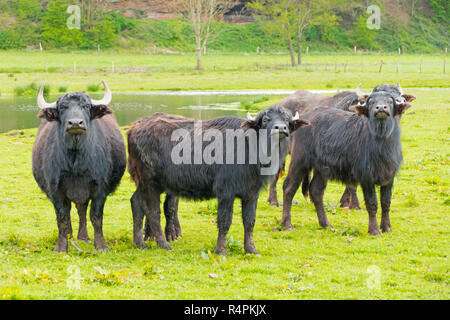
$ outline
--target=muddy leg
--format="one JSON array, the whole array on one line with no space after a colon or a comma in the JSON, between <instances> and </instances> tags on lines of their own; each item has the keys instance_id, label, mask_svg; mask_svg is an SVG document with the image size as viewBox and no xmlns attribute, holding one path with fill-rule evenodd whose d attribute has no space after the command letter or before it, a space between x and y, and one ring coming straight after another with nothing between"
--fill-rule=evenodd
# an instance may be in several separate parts
<instances>
[{"instance_id":1,"label":"muddy leg","mask_svg":"<svg viewBox=\"0 0 450 320\"><path fill-rule=\"evenodd\" d=\"M68 252L68 238L72 238L72 229L70 217L71 202L67 199L62 199L64 198L58 196L58 199L52 199L54 204L56 214L58 229L58 238L56 246L54 250L56 252Z\"/></svg>"},{"instance_id":2,"label":"muddy leg","mask_svg":"<svg viewBox=\"0 0 450 320\"><path fill-rule=\"evenodd\" d=\"M77 212L78 210L79 220L79 226L77 238L79 240L87 242L90 242L90 239L88 235L87 228L87 218L86 220L87 213L87 209L89 201L85 202L87 203L81 204L76 204Z\"/></svg>"},{"instance_id":3,"label":"muddy leg","mask_svg":"<svg viewBox=\"0 0 450 320\"><path fill-rule=\"evenodd\" d=\"M218 238L216 247L215 252L217 254L224 255L228 255L226 246L227 242L226 237L232 222L234 198L223 197L218 199L218 215L217 219L218 233Z\"/></svg>"},{"instance_id":4,"label":"muddy leg","mask_svg":"<svg viewBox=\"0 0 450 320\"><path fill-rule=\"evenodd\" d=\"M350 192L350 200L349 209L356 210L362 210L357 195L357 185L349 185L347 186Z\"/></svg>"},{"instance_id":5,"label":"muddy leg","mask_svg":"<svg viewBox=\"0 0 450 320\"><path fill-rule=\"evenodd\" d=\"M285 165L285 163L283 163L283 165L279 170L276 176L270 186L269 193L268 201L271 206L279 207L280 205L277 195L277 191L276 189L278 180L281 178L284 171Z\"/></svg>"},{"instance_id":6,"label":"muddy leg","mask_svg":"<svg viewBox=\"0 0 450 320\"><path fill-rule=\"evenodd\" d=\"M304 198L306 202L308 202L309 192L310 178L310 172L308 172L305 176L302 182L302 193Z\"/></svg>"},{"instance_id":7,"label":"muddy leg","mask_svg":"<svg viewBox=\"0 0 450 320\"><path fill-rule=\"evenodd\" d=\"M155 237L157 243L157 247L163 249L168 250L172 250L167 241L163 233L160 222L161 218L160 201L160 192L149 186L146 190L142 190L142 196L144 200L145 206L149 210L145 212L147 220L149 220L151 232Z\"/></svg>"},{"instance_id":8,"label":"muddy leg","mask_svg":"<svg viewBox=\"0 0 450 320\"><path fill-rule=\"evenodd\" d=\"M165 234L167 241L174 241L178 239L178 237L182 237L181 228L178 218L178 197L168 194L167 193L164 205L164 213L166 220Z\"/></svg>"},{"instance_id":9,"label":"muddy leg","mask_svg":"<svg viewBox=\"0 0 450 320\"><path fill-rule=\"evenodd\" d=\"M246 253L259 255L254 244L253 235L253 230L255 223L256 213L257 201L257 197L249 200L242 200L242 216L244 228L244 248Z\"/></svg>"},{"instance_id":10,"label":"muddy leg","mask_svg":"<svg viewBox=\"0 0 450 320\"><path fill-rule=\"evenodd\" d=\"M390 207L392 192L393 180L389 185L385 186L381 186L380 191L380 199L382 210L382 214L380 227L383 233L386 232L392 232L390 219L389 215Z\"/></svg>"},{"instance_id":11,"label":"muddy leg","mask_svg":"<svg viewBox=\"0 0 450 320\"><path fill-rule=\"evenodd\" d=\"M103 233L103 212L104 206L106 199L106 195L98 195L92 199L90 211L90 219L94 229L94 246L97 250L108 251L109 249L106 244Z\"/></svg>"},{"instance_id":12,"label":"muddy leg","mask_svg":"<svg viewBox=\"0 0 450 320\"><path fill-rule=\"evenodd\" d=\"M300 169L298 165L293 165L293 162L291 162L288 173L285 180L283 184L283 211L281 223L283 224L283 228L286 230L294 229L291 220L291 212L292 202L295 195L301 183L308 171Z\"/></svg>"},{"instance_id":13,"label":"muddy leg","mask_svg":"<svg viewBox=\"0 0 450 320\"><path fill-rule=\"evenodd\" d=\"M372 235L380 235L381 233L378 227L377 218L376 220L377 206L377 198L374 184L370 186L362 186L364 195L364 198L366 206L369 216L369 225L368 232Z\"/></svg>"},{"instance_id":14,"label":"muddy leg","mask_svg":"<svg viewBox=\"0 0 450 320\"><path fill-rule=\"evenodd\" d=\"M146 247L145 243L143 238L142 229L143 220L145 213L143 206L143 201L139 187L134 193L130 199L132 211L133 221L133 242L138 248L145 249Z\"/></svg>"},{"instance_id":15,"label":"muddy leg","mask_svg":"<svg viewBox=\"0 0 450 320\"><path fill-rule=\"evenodd\" d=\"M350 191L348 185L347 185L343 194L340 200L340 207L343 208L349 208L351 199L351 196Z\"/></svg>"},{"instance_id":16,"label":"muddy leg","mask_svg":"<svg viewBox=\"0 0 450 320\"><path fill-rule=\"evenodd\" d=\"M327 181L316 169L314 172L314 176L311 182L310 187L310 195L313 202L315 206L320 226L324 228L328 227L333 228L327 218L323 203L323 196L327 185Z\"/></svg>"}]
</instances>

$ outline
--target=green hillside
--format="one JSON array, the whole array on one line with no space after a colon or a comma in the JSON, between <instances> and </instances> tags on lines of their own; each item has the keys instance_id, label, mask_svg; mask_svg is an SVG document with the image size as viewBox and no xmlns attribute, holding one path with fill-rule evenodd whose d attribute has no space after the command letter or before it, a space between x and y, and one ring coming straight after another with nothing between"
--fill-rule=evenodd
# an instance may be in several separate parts
<instances>
[{"instance_id":1,"label":"green hillside","mask_svg":"<svg viewBox=\"0 0 450 320\"><path fill-rule=\"evenodd\" d=\"M114 10L106 6L81 12L81 29L68 29L67 24L70 14L66 12L68 7L78 1L56 0L0 0L0 49L39 49L39 42L47 49L92 50L115 48L129 49L153 52L194 52L194 36L188 22L182 18L169 20L149 20L143 10L134 11L132 17L126 17L123 10ZM365 24L368 17L365 4L366 0L345 1L345 7L335 6L332 11L314 18L320 22L311 26L306 30L303 42L304 48L309 47L312 52L350 51L356 46L359 50L389 52L395 51L400 47L404 52L415 53L428 53L441 52L448 46L449 12L449 2L445 0L412 1L408 0L378 1L381 11L381 30L369 30ZM248 52L257 52L274 53L287 51L285 43L276 35L267 35L257 23L235 24L221 22L213 25L215 35L208 45L208 50L225 53ZM331 15L333 23L328 24Z\"/></svg>"}]
</instances>

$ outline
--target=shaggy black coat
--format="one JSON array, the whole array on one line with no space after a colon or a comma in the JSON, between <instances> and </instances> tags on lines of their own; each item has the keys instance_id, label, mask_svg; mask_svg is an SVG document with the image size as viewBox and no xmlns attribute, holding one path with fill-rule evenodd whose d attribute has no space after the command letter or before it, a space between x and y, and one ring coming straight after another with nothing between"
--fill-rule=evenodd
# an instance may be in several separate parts
<instances>
[{"instance_id":1,"label":"shaggy black coat","mask_svg":"<svg viewBox=\"0 0 450 320\"><path fill-rule=\"evenodd\" d=\"M111 109L105 106L90 107L90 98L86 94L79 92L67 94L59 98L55 109L44 109L40 111L39 116L43 120L39 128L32 152L32 169L34 177L38 185L51 201L55 208L59 232L59 237L55 251L68 251L67 237L72 235L72 229L70 219L70 213L71 201L76 204L80 218L80 226L77 237L81 240L89 240L86 227L86 212L90 200L91 202L90 218L95 230L95 247L99 250L107 250L102 231L103 208L107 196L117 188L126 168L126 151L123 139ZM74 116L82 120L86 127L75 134L68 133L67 124Z\"/></svg>"},{"instance_id":2,"label":"shaggy black coat","mask_svg":"<svg viewBox=\"0 0 450 320\"><path fill-rule=\"evenodd\" d=\"M305 90L297 90L297 91L276 104L289 110L293 115L298 111L300 115L319 107L324 107L335 108L348 111L350 107L358 103L358 95L354 92L346 91L330 96L326 96ZM347 185L344 193L341 199L341 206L353 209L360 209L360 207L356 192L357 186ZM268 201L271 205L278 207L280 205L278 199L276 189L278 179L283 175L285 165L283 165L279 173L270 186ZM307 198L309 189L310 175L308 174L302 183L302 193L305 198Z\"/></svg>"},{"instance_id":3,"label":"shaggy black coat","mask_svg":"<svg viewBox=\"0 0 450 320\"><path fill-rule=\"evenodd\" d=\"M400 137L399 116L409 107L408 103L398 104L395 98L387 92L379 92L370 94L367 100L354 107L357 114L329 108L319 108L302 115L305 119L310 121L311 125L297 131L294 135L292 143L296 146L295 151L291 155L291 165L283 186L284 196L283 223L291 224L290 219L290 213L293 197L304 177L310 170L314 170L314 177L310 184L309 191L317 212L319 223L322 227L330 226L323 205L323 194L329 179L349 184L360 184L363 190L366 206L369 213L369 233L376 235L380 234L376 220L377 204L375 185L381 186L381 196L382 214L381 227L383 231L391 231L389 212L391 193L394 178L402 162L402 154Z\"/></svg>"},{"instance_id":4,"label":"shaggy black coat","mask_svg":"<svg viewBox=\"0 0 450 320\"><path fill-rule=\"evenodd\" d=\"M226 164L225 158L222 164L174 164L172 157L172 150L178 142L171 139L173 132L178 129L188 130L192 142L199 132L194 130L194 120L182 117L158 113L135 122L128 132L129 172L137 187L137 191L131 200L133 210L134 230L134 243L143 249L145 245L142 236L142 222L144 213L149 221L152 235L156 240L159 248L171 249L165 238L163 236L160 224L160 193L166 193L173 202L173 197L201 200L214 198L218 198L218 216L217 221L219 232L216 250L217 254L227 254L226 245L226 235L231 224L234 199L240 197L242 204L242 214L245 232L244 246L247 253L257 254L253 239L253 228L255 221L257 200L260 190L271 181L286 157L289 146L289 134L306 123L301 120L294 120L288 111L280 107L271 107L260 112L255 119L248 120L232 117L223 117L201 122L203 133L210 129L214 129L224 133L229 129L258 130L265 129L269 132L276 127L282 127L286 135L280 134L279 162L273 175L261 175L262 165L258 156L256 164L249 164L249 140L246 140L245 164ZM238 157L235 143L234 148L234 158ZM202 146L203 151L208 144L204 142ZM139 199L143 199L143 205L139 203ZM192 160L195 147L192 147ZM172 208L169 204L165 208ZM226 134L224 134L224 147Z\"/></svg>"}]
</instances>

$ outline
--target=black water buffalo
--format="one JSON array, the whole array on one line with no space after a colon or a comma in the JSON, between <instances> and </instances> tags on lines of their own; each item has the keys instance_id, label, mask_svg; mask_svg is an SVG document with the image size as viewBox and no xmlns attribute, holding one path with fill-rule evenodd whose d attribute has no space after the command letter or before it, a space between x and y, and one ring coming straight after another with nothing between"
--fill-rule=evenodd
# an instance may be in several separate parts
<instances>
[{"instance_id":1,"label":"black water buffalo","mask_svg":"<svg viewBox=\"0 0 450 320\"><path fill-rule=\"evenodd\" d=\"M362 93L360 84L355 92L346 91L332 96L325 96L307 91L303 90L298 90L292 95L282 100L279 104L287 108L293 112L297 111L301 114L312 110L319 107L326 107L335 108L351 112L350 107L356 104L361 99L363 99L368 96ZM399 83L396 85L384 84L376 86L372 92L386 92L390 94L396 99L398 103L411 102L417 98L413 95L404 93ZM346 188L340 200L340 206L344 208L355 209L361 209L357 195L357 185L351 185L347 184ZM276 190L277 179L275 179L270 188L270 192L268 201L273 205L278 206L278 202ZM302 182L302 192L305 198L308 196L309 184L311 175L307 174ZM288 228L293 227L288 224Z\"/></svg>"},{"instance_id":2,"label":"black water buffalo","mask_svg":"<svg viewBox=\"0 0 450 320\"><path fill-rule=\"evenodd\" d=\"M172 202L177 196L189 199L218 199L218 212L217 223L219 232L215 253L220 254L227 254L226 243L226 236L232 221L234 198L241 198L243 223L245 228L244 247L247 253L258 254L253 241L253 234L258 196L261 189L273 179L288 152L290 134L307 123L280 107L271 107L262 111L254 118L249 116L247 120L233 117L223 117L201 122L181 117L158 113L135 122L128 132L129 172L137 187L136 192L131 199L134 224L134 243L141 248L146 248L142 234L143 215L149 220L152 234L155 238L158 247L170 250L170 246L163 235L160 223L160 194L166 193ZM268 162L263 158L269 154L275 158ZM220 146L211 151L211 146L213 142ZM176 154L182 155L182 160L173 158ZM144 205L139 205L139 199L143 199ZM182 151L177 150L183 142ZM163 207L170 209L170 203Z\"/></svg>"},{"instance_id":3,"label":"black water buffalo","mask_svg":"<svg viewBox=\"0 0 450 320\"><path fill-rule=\"evenodd\" d=\"M291 155L291 161L288 174L283 184L284 199L283 218L284 224L291 224L290 214L293 197L301 182L310 170L314 170L314 176L309 187L310 196L315 206L320 226L325 227L331 227L326 215L323 204L323 196L328 180L336 180L348 184L360 184L363 190L364 197L369 216L369 233L373 235L380 235L376 218L377 208L377 199L374 185L379 185L382 211L381 228L383 232L391 231L389 213L393 181L402 161L402 154L399 123L401 116L410 105L404 101L400 102L389 93L381 90L363 98L358 104L352 108L356 113L321 107L306 113L302 116L311 122L310 126L298 130L293 137L294 151Z\"/></svg>"},{"instance_id":4,"label":"black water buffalo","mask_svg":"<svg viewBox=\"0 0 450 320\"><path fill-rule=\"evenodd\" d=\"M90 218L95 232L94 243L96 250L108 250L102 231L103 217L103 209L107 196L116 189L124 173L126 166L126 151L123 139L111 109L107 106L111 100L111 92L104 81L105 95L103 99L98 101L92 99L86 94L82 92L74 92L65 94L59 97L57 101L49 104L43 98L43 85L38 96L38 104L41 109L38 116L43 119L34 144L32 155L32 168L35 179L42 190L52 202L55 209L59 233L55 251L62 252L69 250L67 238L72 236L72 229L70 217L71 202L75 202L79 216L78 239L89 241L86 223L86 212L90 200Z\"/></svg>"},{"instance_id":5,"label":"black water buffalo","mask_svg":"<svg viewBox=\"0 0 450 320\"><path fill-rule=\"evenodd\" d=\"M348 111L350 107L358 103L358 94L360 91L361 84L358 88L357 92L346 91L330 96L315 93L305 90L298 90L275 105L281 106L291 111L292 114L299 113L300 115L319 107L325 107L335 108ZM341 200L341 207L348 207L351 209L360 209L360 207L356 192L358 186L347 185ZM279 178L282 174L284 169L284 164L278 175L270 185L268 201L272 206L279 206L279 203L276 190L276 186ZM308 174L302 183L302 194L306 199L308 196L309 184L310 178Z\"/></svg>"}]
</instances>

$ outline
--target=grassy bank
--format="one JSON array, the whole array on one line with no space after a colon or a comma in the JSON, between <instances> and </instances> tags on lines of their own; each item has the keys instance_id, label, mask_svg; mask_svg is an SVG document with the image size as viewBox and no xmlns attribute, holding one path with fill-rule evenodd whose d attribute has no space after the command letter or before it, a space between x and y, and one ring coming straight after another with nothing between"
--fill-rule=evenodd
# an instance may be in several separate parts
<instances>
[{"instance_id":1,"label":"grassy bank","mask_svg":"<svg viewBox=\"0 0 450 320\"><path fill-rule=\"evenodd\" d=\"M0 93L9 95L19 88L35 83L39 85L44 82L50 85L50 93L57 93L61 87L70 91L87 90L87 85L98 84L101 79L106 79L113 91L185 90L287 89L335 89L355 88L360 82L367 88L386 82L394 83L399 80L404 87L448 87L450 80L447 66L444 75L444 64L445 56L439 55L419 56L415 55L311 55L306 57L303 65L293 69L287 65L289 60L287 55L208 55L204 57L204 71L195 71L195 57L191 55L151 55L123 53L51 53L3 51L0 54Z\"/></svg>"},{"instance_id":2,"label":"grassy bank","mask_svg":"<svg viewBox=\"0 0 450 320\"><path fill-rule=\"evenodd\" d=\"M108 199L105 209L104 233L111 252L95 252L93 245L72 240L67 255L52 252L57 240L55 215L51 204L39 190L31 174L31 150L37 129L0 134L0 145L3 151L0 161L0 298L35 299L100 299L348 299L449 299L449 293L449 167L450 145L448 128L450 103L447 90L421 90L414 93L418 98L409 114L402 118L402 137L405 162L395 181L391 213L393 233L375 237L367 234L368 217L366 211L340 210L336 205L344 186L331 182L325 195L329 219L337 231L319 229L313 205L296 196L300 202L292 211L295 231L278 231L281 209L267 206L267 191L259 199L255 232L255 243L262 256L259 258L243 254L243 233L239 201L235 203L234 220L229 235L229 256L224 258L209 254L214 250L217 233L215 222L215 202L180 202L180 219L184 237L172 245L174 252L158 250L153 242L148 250L139 250L132 246L132 221L129 199L134 189L127 173L116 193ZM76 235L78 222L77 214L72 210L72 223ZM117 89L122 82L111 81ZM89 235L93 238L92 226L88 226ZM278 190L281 198L281 182ZM271 88L277 81L272 79Z\"/></svg>"}]
</instances>

